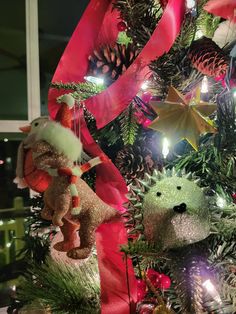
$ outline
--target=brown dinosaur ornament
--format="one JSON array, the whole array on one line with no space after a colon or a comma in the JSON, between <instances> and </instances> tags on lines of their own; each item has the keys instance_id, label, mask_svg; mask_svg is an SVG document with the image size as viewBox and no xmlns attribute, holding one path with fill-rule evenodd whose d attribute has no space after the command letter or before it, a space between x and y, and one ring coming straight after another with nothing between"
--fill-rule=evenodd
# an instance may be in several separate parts
<instances>
[{"instance_id":1,"label":"brown dinosaur ornament","mask_svg":"<svg viewBox=\"0 0 236 314\"><path fill-rule=\"evenodd\" d=\"M72 210L73 206L73 197L71 193L71 183L70 178L66 175L61 175L59 170L64 169L75 169L78 173L83 166L79 167L74 166L76 155L71 152L72 148L81 144L79 140L72 131L53 121L49 121L39 128L30 146L32 150L33 161L35 166L39 169L51 174L52 178L47 188L44 193L44 207L41 214L44 219L51 220L55 226L59 226L64 237L63 241L58 243L54 246L57 250L66 252L69 257L75 259L83 259L88 257L95 242L95 231L100 224L121 218L119 212L102 201L78 174L73 182L80 202L80 211L75 215ZM78 236L80 239L80 245L75 248L75 243L78 243ZM80 146L80 154L82 148ZM66 148L64 147L66 142Z\"/></svg>"}]
</instances>

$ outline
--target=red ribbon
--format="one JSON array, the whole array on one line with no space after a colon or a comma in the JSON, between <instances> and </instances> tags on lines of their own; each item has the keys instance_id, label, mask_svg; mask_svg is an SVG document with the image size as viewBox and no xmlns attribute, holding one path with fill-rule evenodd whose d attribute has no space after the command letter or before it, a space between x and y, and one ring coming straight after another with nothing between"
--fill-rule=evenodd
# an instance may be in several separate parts
<instances>
[{"instance_id":1,"label":"red ribbon","mask_svg":"<svg viewBox=\"0 0 236 314\"><path fill-rule=\"evenodd\" d=\"M183 18L185 1L183 0L170 0L167 5L162 17L151 37L136 59L123 75L120 76L111 86L101 93L93 97L89 98L86 102L86 106L91 113L95 116L98 128L101 128L117 117L127 106L140 89L141 85L146 78L147 80L150 74L149 69L147 66L150 62L161 56L171 48L180 30L181 23Z\"/></svg>"},{"instance_id":2,"label":"red ribbon","mask_svg":"<svg viewBox=\"0 0 236 314\"><path fill-rule=\"evenodd\" d=\"M96 119L98 127L102 127L115 118L120 112L124 110L139 89L141 84L150 74L147 66L150 61L168 51L172 45L179 31L184 11L184 0L170 0L158 25L152 36L135 61L123 75L105 91L93 97L86 101L87 108L92 112ZM119 251L119 246L127 242L126 230L121 222L101 225L96 232L96 240L101 283L101 306L103 314L126 314L135 312L129 305L135 303L137 298L137 284L135 279L131 261L127 261L130 300L128 296L128 290L126 268L122 255ZM97 47L97 43L113 43L117 36L118 11L112 11L112 4L110 0L91 0L85 12L75 30L58 65L52 81L71 82L81 82L87 73L88 57ZM121 211L127 190L125 183L116 167L111 163L97 165L96 192L101 199ZM102 151L90 135L82 115L80 114L81 129L80 134L84 149L94 157L100 155ZM56 102L56 97L69 91L50 89L48 106L51 118L55 118L59 106Z\"/></svg>"}]
</instances>

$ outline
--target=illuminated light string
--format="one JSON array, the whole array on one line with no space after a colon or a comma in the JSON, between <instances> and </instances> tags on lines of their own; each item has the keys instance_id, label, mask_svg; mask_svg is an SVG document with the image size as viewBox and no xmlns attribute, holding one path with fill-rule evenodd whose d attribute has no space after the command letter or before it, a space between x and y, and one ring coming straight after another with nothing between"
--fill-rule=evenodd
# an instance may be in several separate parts
<instances>
[{"instance_id":1,"label":"illuminated light string","mask_svg":"<svg viewBox=\"0 0 236 314\"><path fill-rule=\"evenodd\" d=\"M87 81L97 85L103 85L104 83L104 79L100 77L89 76L85 76L84 79Z\"/></svg>"},{"instance_id":2,"label":"illuminated light string","mask_svg":"<svg viewBox=\"0 0 236 314\"><path fill-rule=\"evenodd\" d=\"M201 93L208 93L209 91L208 84L208 80L207 76L204 76L203 81L202 79L201 89Z\"/></svg>"},{"instance_id":3,"label":"illuminated light string","mask_svg":"<svg viewBox=\"0 0 236 314\"><path fill-rule=\"evenodd\" d=\"M195 8L196 4L195 0L186 0L186 6L188 9L192 9Z\"/></svg>"},{"instance_id":4,"label":"illuminated light string","mask_svg":"<svg viewBox=\"0 0 236 314\"><path fill-rule=\"evenodd\" d=\"M164 158L165 159L169 153L170 142L169 141L166 137L164 137L162 143L162 154Z\"/></svg>"},{"instance_id":5,"label":"illuminated light string","mask_svg":"<svg viewBox=\"0 0 236 314\"><path fill-rule=\"evenodd\" d=\"M222 301L219 294L217 290L213 284L210 279L207 279L207 280L203 282L202 286L206 289L209 294L217 303L222 304Z\"/></svg>"}]
</instances>

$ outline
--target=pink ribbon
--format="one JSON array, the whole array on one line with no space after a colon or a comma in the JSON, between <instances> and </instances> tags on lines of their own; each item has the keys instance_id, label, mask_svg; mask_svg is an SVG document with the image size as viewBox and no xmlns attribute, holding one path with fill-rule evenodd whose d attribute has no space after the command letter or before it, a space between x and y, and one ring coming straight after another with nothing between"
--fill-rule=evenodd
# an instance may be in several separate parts
<instances>
[{"instance_id":1,"label":"pink ribbon","mask_svg":"<svg viewBox=\"0 0 236 314\"><path fill-rule=\"evenodd\" d=\"M87 100L85 104L95 117L99 128L105 125L116 117L120 112L124 110L139 89L141 84L150 74L147 66L150 61L168 51L171 47L179 31L184 11L184 0L170 0L156 29L148 42L135 61L123 75L105 91ZM109 224L104 224L99 227L96 233L96 239L101 285L101 306L103 314L126 314L135 312L133 306L137 299L137 284L134 274L131 261L127 260L127 268L120 252L120 245L127 242L126 230L121 222ZM88 65L88 57L99 44L106 43L114 43L117 36L118 11L112 11L112 0L91 0L85 12L75 30L60 60L52 81L71 82L81 82L86 74ZM126 199L127 188L119 172L114 165L111 163L97 166L96 192L100 198L118 210L122 210L122 205ZM81 129L80 134L84 149L93 156L99 155L102 151L90 135L82 114L80 114ZM68 91L50 89L48 106L51 118L55 118L59 106L56 102L56 97ZM128 298L128 285L130 289ZM126 284L129 279L129 285Z\"/></svg>"}]
</instances>

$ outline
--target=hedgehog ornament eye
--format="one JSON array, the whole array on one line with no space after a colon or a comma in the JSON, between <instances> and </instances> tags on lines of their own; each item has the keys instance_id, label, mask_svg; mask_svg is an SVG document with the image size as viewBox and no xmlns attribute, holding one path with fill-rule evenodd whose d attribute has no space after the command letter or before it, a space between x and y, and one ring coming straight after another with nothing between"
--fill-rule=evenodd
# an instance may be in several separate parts
<instances>
[{"instance_id":1,"label":"hedgehog ornament eye","mask_svg":"<svg viewBox=\"0 0 236 314\"><path fill-rule=\"evenodd\" d=\"M162 194L162 193L158 191L156 194L159 198Z\"/></svg>"},{"instance_id":2,"label":"hedgehog ornament eye","mask_svg":"<svg viewBox=\"0 0 236 314\"><path fill-rule=\"evenodd\" d=\"M177 190L181 190L182 187L181 186L177 186Z\"/></svg>"}]
</instances>

